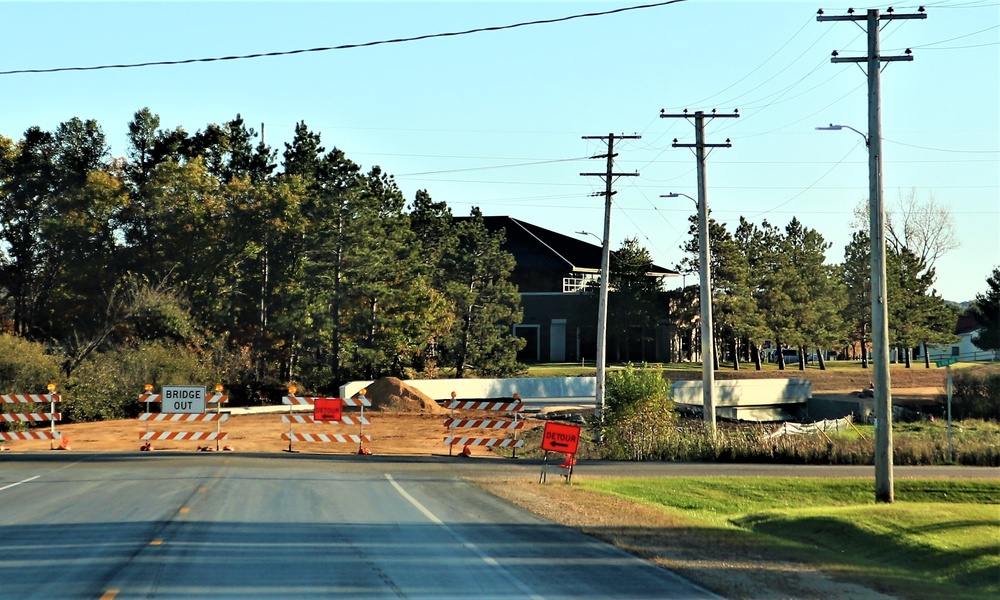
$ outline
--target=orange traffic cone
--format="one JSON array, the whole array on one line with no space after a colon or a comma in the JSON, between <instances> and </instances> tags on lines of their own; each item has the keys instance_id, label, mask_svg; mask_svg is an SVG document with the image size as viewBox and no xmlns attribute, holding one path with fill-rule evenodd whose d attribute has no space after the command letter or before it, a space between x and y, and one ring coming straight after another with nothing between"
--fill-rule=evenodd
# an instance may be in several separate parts
<instances>
[{"instance_id":1,"label":"orange traffic cone","mask_svg":"<svg viewBox=\"0 0 1000 600\"><path fill-rule=\"evenodd\" d=\"M462 450L461 452L461 456L467 457L471 457L471 449L469 445L465 445Z\"/></svg>"},{"instance_id":2,"label":"orange traffic cone","mask_svg":"<svg viewBox=\"0 0 1000 600\"><path fill-rule=\"evenodd\" d=\"M144 445L140 447L140 451L152 451L153 447L152 449L151 442L147 441Z\"/></svg>"},{"instance_id":3,"label":"orange traffic cone","mask_svg":"<svg viewBox=\"0 0 1000 600\"><path fill-rule=\"evenodd\" d=\"M60 450L67 450L65 451L71 450L70 443L68 437L62 436L61 439L60 444L58 448Z\"/></svg>"}]
</instances>

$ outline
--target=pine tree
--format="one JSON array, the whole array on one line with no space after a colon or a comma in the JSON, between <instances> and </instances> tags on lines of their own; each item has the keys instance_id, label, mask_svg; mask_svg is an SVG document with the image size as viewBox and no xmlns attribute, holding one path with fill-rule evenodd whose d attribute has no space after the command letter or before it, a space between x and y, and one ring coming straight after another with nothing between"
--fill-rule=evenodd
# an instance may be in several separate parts
<instances>
[{"instance_id":1,"label":"pine tree","mask_svg":"<svg viewBox=\"0 0 1000 600\"><path fill-rule=\"evenodd\" d=\"M970 311L982 329L973 337L972 341L979 349L996 351L1000 350L1000 267L993 269L991 276L987 278L988 289L985 293L977 294L975 301Z\"/></svg>"},{"instance_id":2,"label":"pine tree","mask_svg":"<svg viewBox=\"0 0 1000 600\"><path fill-rule=\"evenodd\" d=\"M455 227L456 243L444 251L441 263L441 271L446 280L444 288L445 295L453 310L453 323L448 334L441 341L442 359L455 366L456 377L461 377L470 369L484 377L497 377L517 375L523 372L524 367L516 361L517 352L524 346L524 340L513 335L513 326L521 322L520 297L510 279L514 266L513 256L501 249L506 236L504 232L490 233L486 228L478 208L473 208L470 219L459 221Z\"/></svg>"},{"instance_id":3,"label":"pine tree","mask_svg":"<svg viewBox=\"0 0 1000 600\"><path fill-rule=\"evenodd\" d=\"M633 331L638 331L638 341L641 345L651 338L652 333L658 323L661 286L659 280L648 275L652 269L653 262L648 250L640 245L637 238L629 238L624 240L621 247L612 254L609 269L609 285L613 292L610 296L608 306L608 325L609 333L616 341L616 360L623 361L641 360L642 356L634 358L631 354L631 343L633 339ZM623 346L625 351L622 357Z\"/></svg>"}]
</instances>

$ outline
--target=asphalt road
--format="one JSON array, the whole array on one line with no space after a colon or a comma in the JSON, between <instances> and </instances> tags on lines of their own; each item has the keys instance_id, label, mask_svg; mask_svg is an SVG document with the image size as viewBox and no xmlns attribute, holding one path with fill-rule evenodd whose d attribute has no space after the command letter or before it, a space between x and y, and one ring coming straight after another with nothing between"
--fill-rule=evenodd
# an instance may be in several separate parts
<instances>
[{"instance_id":1,"label":"asphalt road","mask_svg":"<svg viewBox=\"0 0 1000 600\"><path fill-rule=\"evenodd\" d=\"M538 464L503 461L396 460L312 455L99 454L7 455L0 457L0 598L90 599L179 598L711 598L715 596L661 568L499 500L459 478L466 471L516 470L537 478Z\"/></svg>"}]
</instances>

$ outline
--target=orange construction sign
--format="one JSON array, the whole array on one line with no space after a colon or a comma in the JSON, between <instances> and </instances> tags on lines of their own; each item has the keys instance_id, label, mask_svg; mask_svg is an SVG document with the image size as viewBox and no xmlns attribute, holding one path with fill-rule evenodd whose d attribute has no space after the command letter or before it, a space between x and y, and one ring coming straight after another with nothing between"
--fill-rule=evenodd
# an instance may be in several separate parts
<instances>
[{"instance_id":1,"label":"orange construction sign","mask_svg":"<svg viewBox=\"0 0 1000 600\"><path fill-rule=\"evenodd\" d=\"M342 410L343 400L340 398L314 398L314 421L319 422L336 422L342 420Z\"/></svg>"},{"instance_id":2,"label":"orange construction sign","mask_svg":"<svg viewBox=\"0 0 1000 600\"><path fill-rule=\"evenodd\" d=\"M541 448L546 451L558 452L570 455L577 453L581 428L578 426L551 422L545 423Z\"/></svg>"}]
</instances>

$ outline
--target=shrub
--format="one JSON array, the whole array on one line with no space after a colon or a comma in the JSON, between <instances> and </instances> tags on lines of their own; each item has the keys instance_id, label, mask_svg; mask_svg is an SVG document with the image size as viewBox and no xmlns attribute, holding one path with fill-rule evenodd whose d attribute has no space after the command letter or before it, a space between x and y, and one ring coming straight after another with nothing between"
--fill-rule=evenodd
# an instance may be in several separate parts
<instances>
[{"instance_id":1,"label":"shrub","mask_svg":"<svg viewBox=\"0 0 1000 600\"><path fill-rule=\"evenodd\" d=\"M651 458L666 441L677 419L672 400L669 396L669 383L663 377L661 371L647 368L636 369L630 363L625 369L608 373L606 384L606 404L602 434L606 458L640 460Z\"/></svg>"},{"instance_id":2,"label":"shrub","mask_svg":"<svg viewBox=\"0 0 1000 600\"><path fill-rule=\"evenodd\" d=\"M66 419L73 421L89 421L131 418L146 409L138 400L146 383L156 386L176 384L180 385L189 384L211 386L219 381L219 374L212 361L201 352L179 345L151 342L134 349L113 351L92 356L76 369L67 387L65 407Z\"/></svg>"},{"instance_id":3,"label":"shrub","mask_svg":"<svg viewBox=\"0 0 1000 600\"><path fill-rule=\"evenodd\" d=\"M25 340L14 335L0 334L0 394L39 394L47 392L47 385L51 382L57 382L60 371L60 362L57 357L47 353L43 345ZM1 403L0 412L29 412L35 409L25 409L25 405ZM0 429L11 431L23 430L27 428L27 424L23 422L0 422ZM44 409L47 413L49 406L45 405Z\"/></svg>"},{"instance_id":4,"label":"shrub","mask_svg":"<svg viewBox=\"0 0 1000 600\"><path fill-rule=\"evenodd\" d=\"M45 393L48 383L58 380L60 372L60 362L58 358L47 353L45 346L8 334L0 334L0 393L9 394Z\"/></svg>"},{"instance_id":5,"label":"shrub","mask_svg":"<svg viewBox=\"0 0 1000 600\"><path fill-rule=\"evenodd\" d=\"M1000 422L1000 366L989 366L977 368L957 370L953 376L952 414L956 420L969 419L979 419L996 421Z\"/></svg>"}]
</instances>

